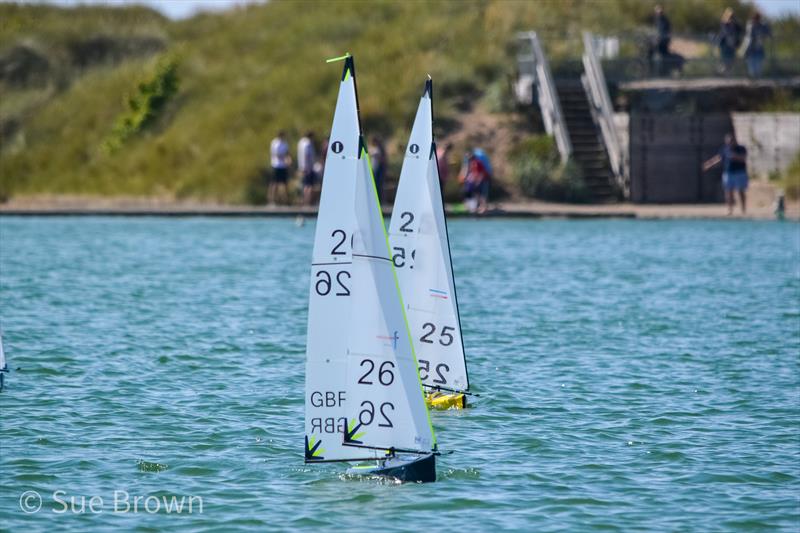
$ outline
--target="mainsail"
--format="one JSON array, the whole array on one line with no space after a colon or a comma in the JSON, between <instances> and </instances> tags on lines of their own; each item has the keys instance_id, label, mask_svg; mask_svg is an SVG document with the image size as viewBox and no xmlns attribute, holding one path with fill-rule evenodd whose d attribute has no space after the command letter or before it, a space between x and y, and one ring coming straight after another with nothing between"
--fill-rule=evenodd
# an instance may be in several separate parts
<instances>
[{"instance_id":1,"label":"mainsail","mask_svg":"<svg viewBox=\"0 0 800 533\"><path fill-rule=\"evenodd\" d=\"M400 177L389 230L392 258L399 279L419 366L419 377L425 385L467 392L469 386L444 210L442 199L432 124L432 84L429 78L419 105L406 151Z\"/></svg>"},{"instance_id":2,"label":"mainsail","mask_svg":"<svg viewBox=\"0 0 800 533\"><path fill-rule=\"evenodd\" d=\"M410 332L404 311L399 285L389 252L388 240L367 153L362 149L355 190L355 207L356 229L353 235L352 262L353 284L348 346L347 395L348 430L345 439L349 444L385 450L409 451L427 453L435 448L436 442L423 394Z\"/></svg>"},{"instance_id":3,"label":"mainsail","mask_svg":"<svg viewBox=\"0 0 800 533\"><path fill-rule=\"evenodd\" d=\"M346 392L347 330L351 320L352 261L351 246L355 217L353 211L356 178L360 161L359 156L363 145L359 119L353 57L348 56L345 61L330 138L329 151L326 161L314 242L309 300L307 340L305 398L305 461L342 460L364 458L364 451L342 445L343 432L346 426Z\"/></svg>"}]
</instances>

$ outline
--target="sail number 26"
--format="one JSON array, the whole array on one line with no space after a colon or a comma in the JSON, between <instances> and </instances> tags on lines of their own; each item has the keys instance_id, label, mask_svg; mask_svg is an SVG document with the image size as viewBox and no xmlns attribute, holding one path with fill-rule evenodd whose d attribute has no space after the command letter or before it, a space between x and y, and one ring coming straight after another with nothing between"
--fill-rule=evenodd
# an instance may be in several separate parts
<instances>
[{"instance_id":1,"label":"sail number 26","mask_svg":"<svg viewBox=\"0 0 800 533\"><path fill-rule=\"evenodd\" d=\"M376 372L376 366L373 360L365 358L361 361L359 366L366 369L357 382L363 385L375 385L375 373L377 376L377 381L380 385L388 387L394 383L395 377L393 370L395 366L394 362L390 361L385 361L378 367ZM363 425L370 425L373 421L375 417L375 405L370 401L363 401L361 404L362 409L359 414L359 422ZM380 404L378 411L381 417L378 424L379 427L394 427L389 417L388 413L395 410L394 405L390 402L384 402Z\"/></svg>"}]
</instances>

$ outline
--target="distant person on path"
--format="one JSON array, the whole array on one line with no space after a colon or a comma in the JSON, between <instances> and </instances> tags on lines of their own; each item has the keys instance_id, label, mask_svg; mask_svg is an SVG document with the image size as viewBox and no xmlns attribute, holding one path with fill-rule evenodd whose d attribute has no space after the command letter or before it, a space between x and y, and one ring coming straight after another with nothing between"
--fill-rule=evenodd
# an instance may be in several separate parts
<instances>
[{"instance_id":1,"label":"distant person on path","mask_svg":"<svg viewBox=\"0 0 800 533\"><path fill-rule=\"evenodd\" d=\"M326 136L321 145L320 150L320 155L315 165L315 171L319 180L321 181L323 177L324 173L324 169L328 153L329 137Z\"/></svg>"},{"instance_id":2,"label":"distant person on path","mask_svg":"<svg viewBox=\"0 0 800 533\"><path fill-rule=\"evenodd\" d=\"M725 134L724 144L716 155L704 162L702 170L706 171L721 163L723 168L722 177L722 182L728 208L729 216L733 213L735 202L735 191L739 192L742 214L746 213L746 192L749 182L746 165L747 151L745 146L738 144L733 134Z\"/></svg>"},{"instance_id":3,"label":"distant person on path","mask_svg":"<svg viewBox=\"0 0 800 533\"><path fill-rule=\"evenodd\" d=\"M654 22L656 33L654 41L650 42L648 46L647 56L650 73L659 76L682 73L683 67L685 61L684 57L669 50L671 39L671 24L661 5L656 5L654 9Z\"/></svg>"},{"instance_id":4,"label":"distant person on path","mask_svg":"<svg viewBox=\"0 0 800 533\"><path fill-rule=\"evenodd\" d=\"M478 212L482 214L487 210L488 206L489 191L490 183L494 176L490 158L486 152L480 148L475 148L473 151L475 155L480 161L484 167L485 173L484 179L480 182L480 186L478 190L479 196L479 203Z\"/></svg>"},{"instance_id":5,"label":"distant person on path","mask_svg":"<svg viewBox=\"0 0 800 533\"><path fill-rule=\"evenodd\" d=\"M465 156L465 161L462 171L461 180L464 187L464 200L466 208L469 212L482 214L486 212L488 195L490 174L481 159L472 151L468 151Z\"/></svg>"},{"instance_id":6,"label":"distant person on path","mask_svg":"<svg viewBox=\"0 0 800 533\"><path fill-rule=\"evenodd\" d=\"M742 28L736 20L732 8L726 8L722 16L720 30L717 36L717 40L720 53L721 67L719 72L726 75L731 72L737 51L742 41Z\"/></svg>"},{"instance_id":7,"label":"distant person on path","mask_svg":"<svg viewBox=\"0 0 800 533\"><path fill-rule=\"evenodd\" d=\"M437 163L440 182L440 188L443 195L446 184L449 178L449 156L452 150L452 143L448 143L441 147L437 147Z\"/></svg>"},{"instance_id":8,"label":"distant person on path","mask_svg":"<svg viewBox=\"0 0 800 533\"><path fill-rule=\"evenodd\" d=\"M289 146L286 140L284 131L279 131L277 137L272 140L270 148L272 175L268 199L272 204L276 203L278 187L281 186L283 190L283 196L285 200L288 200L287 184L289 176L289 168L291 164L291 157L289 153Z\"/></svg>"},{"instance_id":9,"label":"distant person on path","mask_svg":"<svg viewBox=\"0 0 800 533\"><path fill-rule=\"evenodd\" d=\"M372 166L375 185L379 202L382 202L382 194L385 176L388 162L385 147L381 138L374 136L370 140L370 144L368 150L369 155Z\"/></svg>"},{"instance_id":10,"label":"distant person on path","mask_svg":"<svg viewBox=\"0 0 800 533\"><path fill-rule=\"evenodd\" d=\"M297 152L298 170L300 174L303 190L303 203L307 206L311 206L313 189L316 178L315 166L316 160L316 156L314 146L314 133L309 131L299 141L297 147Z\"/></svg>"},{"instance_id":11,"label":"distant person on path","mask_svg":"<svg viewBox=\"0 0 800 533\"><path fill-rule=\"evenodd\" d=\"M656 50L664 59L669 53L669 47L671 40L671 24L661 5L656 5L654 9L655 14L654 21L657 33L656 42Z\"/></svg>"},{"instance_id":12,"label":"distant person on path","mask_svg":"<svg viewBox=\"0 0 800 533\"><path fill-rule=\"evenodd\" d=\"M757 78L761 76L763 64L765 57L765 40L772 36L770 26L763 22L760 13L756 11L748 22L746 27L744 43L743 44L748 73L751 78Z\"/></svg>"}]
</instances>

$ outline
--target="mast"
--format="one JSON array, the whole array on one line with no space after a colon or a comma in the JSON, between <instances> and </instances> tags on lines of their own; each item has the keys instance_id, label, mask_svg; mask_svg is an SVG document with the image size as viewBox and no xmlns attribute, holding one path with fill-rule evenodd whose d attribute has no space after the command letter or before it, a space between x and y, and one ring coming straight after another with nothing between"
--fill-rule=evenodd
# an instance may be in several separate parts
<instances>
[{"instance_id":1,"label":"mast","mask_svg":"<svg viewBox=\"0 0 800 533\"><path fill-rule=\"evenodd\" d=\"M390 225L389 235L394 263L399 277L419 364L420 378L426 386L461 392L469 391L469 384L449 244L449 239L444 211L433 132L432 95L432 81L428 79L420 101L405 155Z\"/></svg>"},{"instance_id":2,"label":"mast","mask_svg":"<svg viewBox=\"0 0 800 533\"><path fill-rule=\"evenodd\" d=\"M2 391L4 383L4 375L8 370L4 352L2 337L2 330L0 330L0 391Z\"/></svg>"}]
</instances>

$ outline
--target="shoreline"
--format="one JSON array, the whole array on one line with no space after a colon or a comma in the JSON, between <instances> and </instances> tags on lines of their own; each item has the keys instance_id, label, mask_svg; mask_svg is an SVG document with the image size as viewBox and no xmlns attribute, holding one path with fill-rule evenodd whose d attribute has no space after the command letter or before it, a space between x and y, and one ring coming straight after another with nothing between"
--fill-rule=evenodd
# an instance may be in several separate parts
<instances>
[{"instance_id":1,"label":"shoreline","mask_svg":"<svg viewBox=\"0 0 800 533\"><path fill-rule=\"evenodd\" d=\"M263 217L314 217L317 213L317 207L287 206L251 206L136 199L57 198L37 199L32 198L0 204L0 216L126 216L149 217L226 217L230 218ZM776 220L772 205L761 203L752 206L744 216L737 210L729 216L724 204L636 204L626 203L604 204L566 204L532 201L528 202L504 202L492 203L488 212L481 215L468 213L459 204L447 204L446 211L449 218L558 218L579 219L618 218L652 220L667 219L769 220ZM800 203L788 203L785 216L787 220L800 221ZM384 206L384 215L390 214L391 210Z\"/></svg>"}]
</instances>

